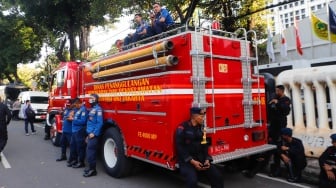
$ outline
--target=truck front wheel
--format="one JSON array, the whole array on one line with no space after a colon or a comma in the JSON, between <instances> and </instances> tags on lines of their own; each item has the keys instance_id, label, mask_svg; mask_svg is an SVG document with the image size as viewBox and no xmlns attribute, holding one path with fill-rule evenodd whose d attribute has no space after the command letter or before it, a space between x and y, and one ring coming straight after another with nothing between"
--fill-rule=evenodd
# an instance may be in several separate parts
<instances>
[{"instance_id":1,"label":"truck front wheel","mask_svg":"<svg viewBox=\"0 0 336 188\"><path fill-rule=\"evenodd\" d=\"M101 151L102 151L103 163L106 171L109 175L113 177L118 178L124 177L130 174L132 165L132 163L131 159L126 156L125 157L124 144L123 139L120 132L116 128L112 127L113 128L108 128L105 132L103 136L103 145Z\"/></svg>"},{"instance_id":2,"label":"truck front wheel","mask_svg":"<svg viewBox=\"0 0 336 188\"><path fill-rule=\"evenodd\" d=\"M56 124L56 120L55 117L53 117L50 122L51 124L50 131L50 135L51 141L54 146L60 146L61 134L57 132Z\"/></svg>"}]
</instances>

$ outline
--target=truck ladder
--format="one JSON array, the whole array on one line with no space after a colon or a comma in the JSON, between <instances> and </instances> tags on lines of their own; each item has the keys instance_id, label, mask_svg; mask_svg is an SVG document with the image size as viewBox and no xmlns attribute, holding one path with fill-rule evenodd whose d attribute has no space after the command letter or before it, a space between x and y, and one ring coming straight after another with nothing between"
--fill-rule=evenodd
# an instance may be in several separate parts
<instances>
[{"instance_id":1,"label":"truck ladder","mask_svg":"<svg viewBox=\"0 0 336 188\"><path fill-rule=\"evenodd\" d=\"M205 67L204 62L205 57L203 53L203 35L199 32L195 31L191 36L192 42L191 52L190 53L192 57L192 76L191 81L193 85L193 102L192 106L196 106L198 107L205 108L211 106L213 106L213 104L207 103L206 98L206 92L205 83L210 80L212 79L205 77L205 73L204 71Z\"/></svg>"},{"instance_id":2,"label":"truck ladder","mask_svg":"<svg viewBox=\"0 0 336 188\"><path fill-rule=\"evenodd\" d=\"M246 128L250 128L256 126L262 126L261 122L256 123L253 119L254 114L253 110L253 106L255 105L259 105L259 120L261 120L261 115L260 98L260 96L258 101L253 101L252 97L253 91L252 85L255 81L259 83L259 79L252 79L251 66L251 61L255 60L254 58L250 57L249 46L249 44L247 40L247 33L245 29L241 28L242 31L243 29L244 35L244 40L241 40L241 52L242 74L243 96L243 101L242 101L244 112L244 127ZM260 88L259 85L258 83L258 87ZM259 92L260 94L260 89Z\"/></svg>"}]
</instances>

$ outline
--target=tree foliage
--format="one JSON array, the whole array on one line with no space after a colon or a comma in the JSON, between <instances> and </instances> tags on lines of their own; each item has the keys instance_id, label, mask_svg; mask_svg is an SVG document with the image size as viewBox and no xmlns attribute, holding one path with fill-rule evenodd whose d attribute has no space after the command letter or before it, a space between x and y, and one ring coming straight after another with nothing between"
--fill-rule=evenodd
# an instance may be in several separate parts
<instances>
[{"instance_id":1,"label":"tree foliage","mask_svg":"<svg viewBox=\"0 0 336 188\"><path fill-rule=\"evenodd\" d=\"M37 34L35 28L24 17L19 14L13 14L5 15L1 13L0 14L0 66L2 67L1 72L1 78L7 78L11 83L15 80L19 80L17 74L17 64L22 63L29 63L39 58L39 54L42 44L41 38Z\"/></svg>"},{"instance_id":2,"label":"tree foliage","mask_svg":"<svg viewBox=\"0 0 336 188\"><path fill-rule=\"evenodd\" d=\"M109 15L110 21L114 21L120 15L124 5L123 1L111 0L36 0L32 1L22 0L17 0L16 3L18 3L27 18L37 23L51 31L52 31L55 36L66 35L69 41L70 60L75 60L76 58L75 51L77 48L75 40L76 35L80 37L81 41L86 41L91 26L95 26L102 25L106 22L105 15ZM66 40L63 38L59 47L57 55L60 60L64 61L65 59L63 52ZM83 51L87 49L87 46L82 46L79 48ZM82 45L88 45L85 43L79 43Z\"/></svg>"}]
</instances>

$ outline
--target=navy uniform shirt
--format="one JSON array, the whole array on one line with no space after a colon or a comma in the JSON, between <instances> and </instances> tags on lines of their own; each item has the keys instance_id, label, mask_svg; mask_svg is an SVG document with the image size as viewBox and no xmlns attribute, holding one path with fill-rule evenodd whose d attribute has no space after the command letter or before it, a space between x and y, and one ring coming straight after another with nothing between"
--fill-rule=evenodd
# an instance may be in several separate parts
<instances>
[{"instance_id":1,"label":"navy uniform shirt","mask_svg":"<svg viewBox=\"0 0 336 188\"><path fill-rule=\"evenodd\" d=\"M11 119L11 113L7 106L4 103L0 102L0 128L6 129L8 124L10 123Z\"/></svg>"},{"instance_id":2,"label":"navy uniform shirt","mask_svg":"<svg viewBox=\"0 0 336 188\"><path fill-rule=\"evenodd\" d=\"M82 128L86 126L87 118L87 111L84 105L82 105L77 111L75 108L74 118L72 124L72 133L77 132Z\"/></svg>"},{"instance_id":3,"label":"navy uniform shirt","mask_svg":"<svg viewBox=\"0 0 336 188\"><path fill-rule=\"evenodd\" d=\"M287 143L282 144L290 149L288 149L288 150L283 153L287 154L292 161L294 166L295 166L300 169L303 169L307 164L307 162L305 154L304 147L301 140L294 137L292 137L292 141Z\"/></svg>"},{"instance_id":4,"label":"navy uniform shirt","mask_svg":"<svg viewBox=\"0 0 336 188\"><path fill-rule=\"evenodd\" d=\"M102 108L97 104L94 106L93 106L89 113L88 117L87 126L87 130L86 128L87 134L93 133L95 136L99 136L101 133L101 129L103 125L103 123Z\"/></svg>"},{"instance_id":5,"label":"navy uniform shirt","mask_svg":"<svg viewBox=\"0 0 336 188\"><path fill-rule=\"evenodd\" d=\"M321 170L321 175L323 178L327 178L326 172L325 171L323 167L325 163L326 164L333 166L333 171L336 175L336 147L334 146L330 146L325 150L319 158L319 163Z\"/></svg>"},{"instance_id":6,"label":"navy uniform shirt","mask_svg":"<svg viewBox=\"0 0 336 188\"><path fill-rule=\"evenodd\" d=\"M201 126L192 126L191 122L189 121L185 121L179 125L176 131L176 142L177 154L179 162L180 163L188 163L193 159L203 163L207 160L212 161L212 159L210 155L209 157L208 150L208 145L206 144L201 144L201 143L203 139L203 131Z\"/></svg>"},{"instance_id":7,"label":"navy uniform shirt","mask_svg":"<svg viewBox=\"0 0 336 188\"><path fill-rule=\"evenodd\" d=\"M67 107L64 112L63 115L63 122L62 131L66 133L72 133L72 121L67 119L69 117L72 110L72 109Z\"/></svg>"}]
</instances>

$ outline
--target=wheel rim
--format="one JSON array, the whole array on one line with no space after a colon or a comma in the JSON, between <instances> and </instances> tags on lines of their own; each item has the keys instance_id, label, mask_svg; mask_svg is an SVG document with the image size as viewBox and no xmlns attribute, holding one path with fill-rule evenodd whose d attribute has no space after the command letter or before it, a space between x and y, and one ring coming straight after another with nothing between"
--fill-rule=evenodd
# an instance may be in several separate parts
<instances>
[{"instance_id":1,"label":"wheel rim","mask_svg":"<svg viewBox=\"0 0 336 188\"><path fill-rule=\"evenodd\" d=\"M55 143L57 135L56 127L56 123L54 123L56 122L52 123L50 130L50 136L53 143Z\"/></svg>"},{"instance_id":2,"label":"wheel rim","mask_svg":"<svg viewBox=\"0 0 336 188\"><path fill-rule=\"evenodd\" d=\"M110 138L106 140L104 146L104 158L106 163L109 168L113 168L116 165L117 161L117 150L115 141L112 139Z\"/></svg>"}]
</instances>

